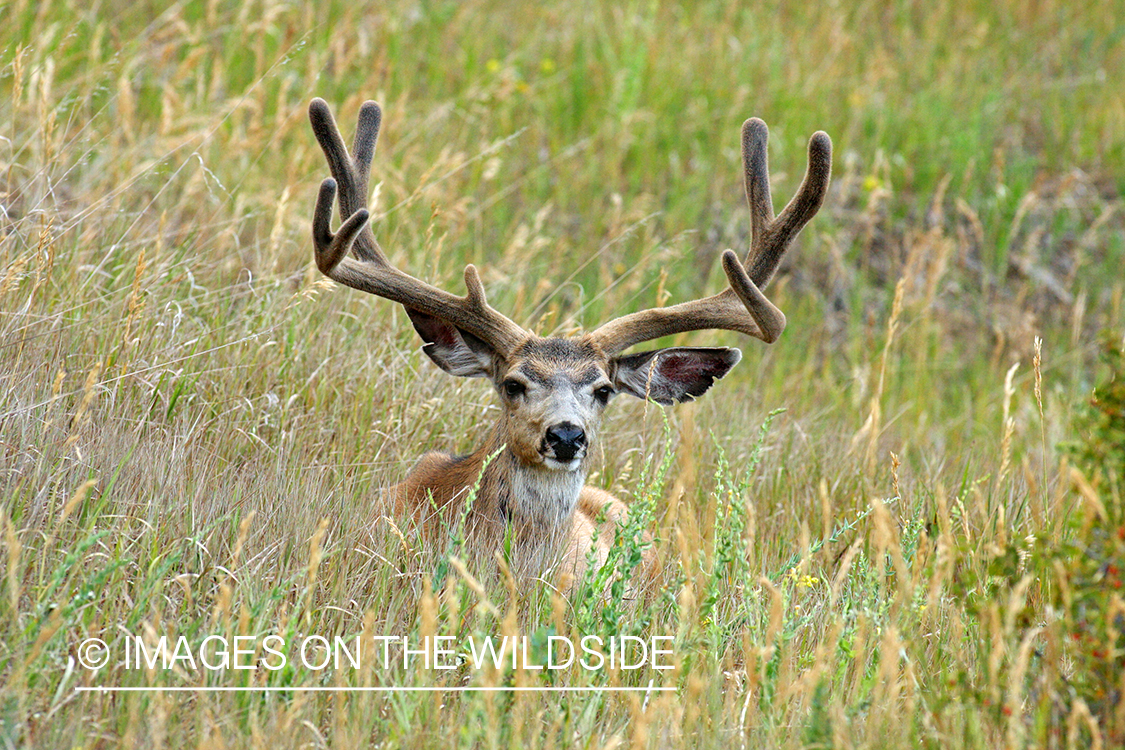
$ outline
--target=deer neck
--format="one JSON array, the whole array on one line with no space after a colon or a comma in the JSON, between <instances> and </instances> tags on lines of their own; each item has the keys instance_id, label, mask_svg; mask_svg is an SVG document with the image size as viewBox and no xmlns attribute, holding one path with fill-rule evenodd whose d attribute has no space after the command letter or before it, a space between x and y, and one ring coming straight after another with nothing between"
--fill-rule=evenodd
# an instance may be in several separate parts
<instances>
[{"instance_id":1,"label":"deer neck","mask_svg":"<svg viewBox=\"0 0 1125 750\"><path fill-rule=\"evenodd\" d=\"M564 534L569 530L574 512L588 472L587 462L583 461L579 468L573 471L556 471L539 464L527 464L505 446L501 435L494 433L479 453L482 464L489 456L496 455L481 474L482 495L486 493L495 502L490 510L505 522L509 522L521 533L546 537Z\"/></svg>"}]
</instances>

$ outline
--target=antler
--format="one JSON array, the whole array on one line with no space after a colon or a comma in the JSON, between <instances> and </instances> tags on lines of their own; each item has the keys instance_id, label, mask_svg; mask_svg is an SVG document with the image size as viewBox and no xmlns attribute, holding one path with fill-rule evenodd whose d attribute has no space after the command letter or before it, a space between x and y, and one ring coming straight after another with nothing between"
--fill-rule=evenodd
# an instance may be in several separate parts
<instances>
[{"instance_id":1,"label":"antler","mask_svg":"<svg viewBox=\"0 0 1125 750\"><path fill-rule=\"evenodd\" d=\"M785 315L760 292L772 277L792 240L820 208L827 190L831 168L831 139L822 131L815 132L808 144L808 168L798 192L778 216L774 217L767 165L768 128L762 120L751 117L742 126L742 152L747 200L751 211L751 244L744 266L733 250L725 250L721 261L731 287L717 295L664 308L655 308L630 314L605 323L591 334L607 354L617 353L641 342L681 332L711 329L734 330L772 344L786 327Z\"/></svg>"},{"instance_id":2,"label":"antler","mask_svg":"<svg viewBox=\"0 0 1125 750\"><path fill-rule=\"evenodd\" d=\"M390 264L375 239L368 221L367 199L369 174L381 123L381 111L377 103L368 100L361 107L353 148L354 156L349 155L327 103L316 97L309 105L309 115L314 133L325 154L333 177L323 181L318 194L313 220L313 236L317 266L322 273L337 282L402 304L408 309L438 318L488 343L504 357L530 335L524 329L488 305L478 272L471 263L463 272L468 295L459 297L406 274ZM330 229L332 207L339 186L341 226L335 234ZM346 257L350 249L355 257Z\"/></svg>"}]
</instances>

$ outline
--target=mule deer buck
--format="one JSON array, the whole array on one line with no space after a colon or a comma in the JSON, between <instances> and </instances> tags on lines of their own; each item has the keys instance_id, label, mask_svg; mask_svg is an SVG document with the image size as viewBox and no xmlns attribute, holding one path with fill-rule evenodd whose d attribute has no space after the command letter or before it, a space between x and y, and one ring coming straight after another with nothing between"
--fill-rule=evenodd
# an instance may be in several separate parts
<instances>
[{"instance_id":1,"label":"mule deer buck","mask_svg":"<svg viewBox=\"0 0 1125 750\"><path fill-rule=\"evenodd\" d=\"M830 177L831 141L823 131L814 134L808 144L808 168L797 194L778 216L774 217L767 166L767 126L756 117L745 122L741 133L746 195L751 212L752 241L745 263L729 248L720 258L730 287L711 297L624 315L578 337L542 339L489 306L477 269L471 264L463 270L467 294L461 297L426 283L391 265L376 241L368 221L368 179L381 121L380 106L368 100L360 109L353 149L349 155L327 103L316 97L309 107L312 128L333 173L320 187L312 220L317 268L335 282L403 304L430 360L452 376L489 378L498 393L503 411L482 446L464 457L429 451L388 495L396 513L413 519L425 534L437 534L464 511L472 486L478 490L468 514L469 531L479 539L499 540L506 532L540 575L553 571L564 589L581 577L589 564L604 565L627 506L605 491L584 485L604 408L617 393L666 404L699 398L741 359L738 348L675 347L624 354L637 343L687 331L725 328L772 344L786 327L785 315L762 294L794 237L821 207ZM333 234L329 221L338 192L341 227Z\"/></svg>"}]
</instances>

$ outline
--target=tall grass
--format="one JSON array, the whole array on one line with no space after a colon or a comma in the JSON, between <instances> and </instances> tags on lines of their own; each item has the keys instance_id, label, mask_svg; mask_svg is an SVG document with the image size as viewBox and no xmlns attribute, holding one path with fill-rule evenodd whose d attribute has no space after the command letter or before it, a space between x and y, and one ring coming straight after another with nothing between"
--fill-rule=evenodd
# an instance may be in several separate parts
<instances>
[{"instance_id":1,"label":"tall grass","mask_svg":"<svg viewBox=\"0 0 1125 750\"><path fill-rule=\"evenodd\" d=\"M0 8L0 299L0 736L7 746L400 746L1081 747L1114 740L1105 705L1082 692L1083 671L1116 661L1065 642L1067 580L1046 564L1100 523L1092 510L1109 492L1064 464L1058 451L1096 379L1094 332L1123 323L1125 7L1088 2L655 3L481 2L89 4L17 0ZM400 308L324 281L310 261L310 209L325 168L304 114L312 95L325 97L346 124L366 97L384 104L383 134L374 168L376 235L396 263L454 290L466 261L481 266L492 304L543 334L573 331L620 312L718 291L717 254L747 244L749 220L739 185L738 125L751 114L770 122L772 179L779 203L797 187L808 134L828 130L837 150L831 195L767 293L788 315L790 329L770 349L725 333L691 334L675 341L742 346L749 356L700 403L671 409L615 400L592 481L633 503L663 562L654 596L628 600L627 575L607 576L565 599L545 584L509 576L501 559L427 548L407 526L374 512L374 495L426 450L475 447L497 410L484 384L452 380L428 364ZM528 636L536 650L552 635L673 635L675 670L619 672L382 668L237 672L84 669L75 662L77 643L98 636L119 653L128 637L268 635ZM534 686L674 686L673 692L471 693L76 693L76 686ZM636 558L636 542L620 547L620 572Z\"/></svg>"}]
</instances>

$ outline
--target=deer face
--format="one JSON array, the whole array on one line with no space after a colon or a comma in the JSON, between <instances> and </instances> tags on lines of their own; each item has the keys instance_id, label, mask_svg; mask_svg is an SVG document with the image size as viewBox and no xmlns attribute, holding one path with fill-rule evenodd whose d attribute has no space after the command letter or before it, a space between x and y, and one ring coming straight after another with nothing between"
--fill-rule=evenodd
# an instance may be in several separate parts
<instances>
[{"instance_id":1,"label":"deer face","mask_svg":"<svg viewBox=\"0 0 1125 750\"><path fill-rule=\"evenodd\" d=\"M483 341L433 316L408 310L415 328L426 343L423 351L442 369L455 376L490 378L500 397L504 412L499 424L500 436L510 451L523 465L558 472L584 471L591 446L595 443L604 408L616 394L623 393L665 404L690 400L703 394L718 379L724 376L742 356L737 349L676 347L620 356L607 356L589 336L572 339L528 337L505 358Z\"/></svg>"},{"instance_id":2,"label":"deer face","mask_svg":"<svg viewBox=\"0 0 1125 750\"><path fill-rule=\"evenodd\" d=\"M603 411L615 392L608 361L586 342L557 339L529 339L505 363L501 363L493 380L504 405L503 427L510 450L526 465L539 465L554 471L573 471L579 469L596 438Z\"/></svg>"}]
</instances>

